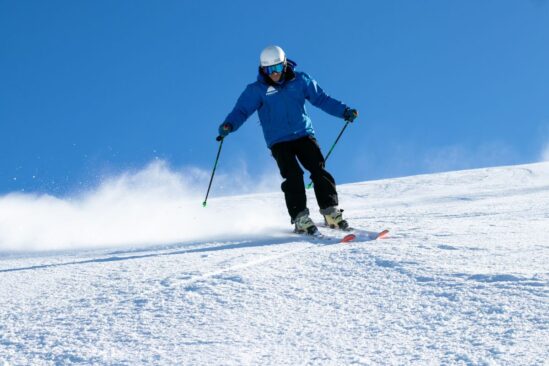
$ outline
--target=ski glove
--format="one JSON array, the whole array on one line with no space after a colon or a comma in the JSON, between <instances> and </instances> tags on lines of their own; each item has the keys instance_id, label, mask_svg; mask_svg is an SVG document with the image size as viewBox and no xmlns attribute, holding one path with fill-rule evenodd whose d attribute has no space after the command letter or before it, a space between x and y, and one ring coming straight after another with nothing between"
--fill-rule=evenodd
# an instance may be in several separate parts
<instances>
[{"instance_id":1,"label":"ski glove","mask_svg":"<svg viewBox=\"0 0 549 366\"><path fill-rule=\"evenodd\" d=\"M227 122L223 122L219 127L219 136L223 138L227 136L233 129L233 125Z\"/></svg>"},{"instance_id":2,"label":"ski glove","mask_svg":"<svg viewBox=\"0 0 549 366\"><path fill-rule=\"evenodd\" d=\"M344 112L343 116L344 120L352 123L358 116L358 112L356 109L352 109L348 107L347 107Z\"/></svg>"}]
</instances>

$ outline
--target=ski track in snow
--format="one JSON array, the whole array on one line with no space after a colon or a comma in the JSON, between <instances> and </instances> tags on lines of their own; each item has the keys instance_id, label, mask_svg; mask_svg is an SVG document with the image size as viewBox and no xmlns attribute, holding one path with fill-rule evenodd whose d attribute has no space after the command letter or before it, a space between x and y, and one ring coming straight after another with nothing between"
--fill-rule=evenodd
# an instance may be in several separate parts
<instances>
[{"instance_id":1,"label":"ski track in snow","mask_svg":"<svg viewBox=\"0 0 549 366\"><path fill-rule=\"evenodd\" d=\"M549 269L549 163L427 175L340 186L340 202L353 226L366 230L391 229L389 239L330 245L316 244L281 230L270 237L233 238L229 241L208 240L158 246L66 252L1 254L0 259L0 365L155 364L212 365L380 364L543 365L549 361L549 310L548 291ZM264 195L264 200L280 205L280 196ZM309 196L310 207L316 212L313 196ZM253 200L243 195L239 201Z\"/></svg>"}]
</instances>

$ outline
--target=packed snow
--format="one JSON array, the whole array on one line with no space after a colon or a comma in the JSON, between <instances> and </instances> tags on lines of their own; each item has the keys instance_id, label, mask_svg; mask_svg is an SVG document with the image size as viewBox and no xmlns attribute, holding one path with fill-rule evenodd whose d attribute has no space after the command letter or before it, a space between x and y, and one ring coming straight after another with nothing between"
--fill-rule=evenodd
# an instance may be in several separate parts
<instances>
[{"instance_id":1,"label":"packed snow","mask_svg":"<svg viewBox=\"0 0 549 366\"><path fill-rule=\"evenodd\" d=\"M212 198L203 209L201 191L186 178L159 164L109 181L96 190L70 198L25 194L11 194L0 197L0 365L75 365L84 364L133 365L300 365L304 364L349 365L440 365L548 365L549 355L549 162L535 164L472 170L339 185L340 204L352 226L365 230L390 229L388 239L330 244L316 242L292 233L281 192ZM313 219L322 222L312 191L308 192ZM328 235L337 236L342 234L323 228Z\"/></svg>"}]
</instances>

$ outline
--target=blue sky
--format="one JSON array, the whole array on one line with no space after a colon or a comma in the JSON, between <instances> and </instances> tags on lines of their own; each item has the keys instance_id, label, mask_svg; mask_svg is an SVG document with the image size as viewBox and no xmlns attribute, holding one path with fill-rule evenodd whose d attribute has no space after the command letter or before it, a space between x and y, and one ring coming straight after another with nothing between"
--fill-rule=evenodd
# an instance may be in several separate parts
<instances>
[{"instance_id":1,"label":"blue sky","mask_svg":"<svg viewBox=\"0 0 549 366\"><path fill-rule=\"evenodd\" d=\"M339 183L459 169L538 162L549 144L549 4L543 0L381 1L280 1L263 4L256 1L0 1L0 193L20 191L62 195L95 186L106 177L141 168L158 159L166 161L175 170L198 168L210 172L218 145L215 139L217 129L246 85L255 80L260 50L271 44L281 45L302 71L309 72L330 95L361 111L359 119L346 131L327 165ZM276 169L254 114L224 145L218 170L230 174L245 171L253 180ZM344 122L308 106L321 145L326 153Z\"/></svg>"}]
</instances>

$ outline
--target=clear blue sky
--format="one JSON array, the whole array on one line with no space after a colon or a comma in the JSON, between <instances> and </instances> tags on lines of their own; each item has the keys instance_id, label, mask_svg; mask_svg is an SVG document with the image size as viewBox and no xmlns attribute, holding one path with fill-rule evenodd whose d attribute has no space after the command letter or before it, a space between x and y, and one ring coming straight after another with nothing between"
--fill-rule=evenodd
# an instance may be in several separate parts
<instances>
[{"instance_id":1,"label":"clear blue sky","mask_svg":"<svg viewBox=\"0 0 549 366\"><path fill-rule=\"evenodd\" d=\"M96 185L104 176L142 167L156 158L167 160L175 170L195 166L210 171L217 148L216 131L246 85L256 79L259 52L269 44L281 45L302 70L311 74L330 95L361 111L359 119L347 130L327 165L339 183L457 169L536 162L549 142L549 3L541 0L484 0L272 1L102 1L0 1L0 193L19 191L65 194ZM275 167L254 114L241 129L225 141L219 169L228 172L246 166L253 178ZM328 150L344 123L310 106L309 110L324 152Z\"/></svg>"}]
</instances>

